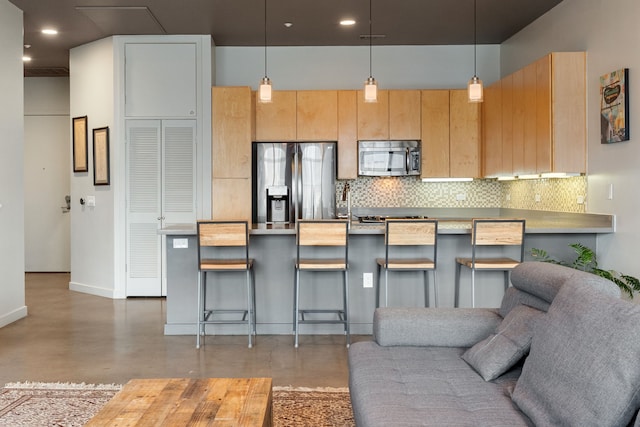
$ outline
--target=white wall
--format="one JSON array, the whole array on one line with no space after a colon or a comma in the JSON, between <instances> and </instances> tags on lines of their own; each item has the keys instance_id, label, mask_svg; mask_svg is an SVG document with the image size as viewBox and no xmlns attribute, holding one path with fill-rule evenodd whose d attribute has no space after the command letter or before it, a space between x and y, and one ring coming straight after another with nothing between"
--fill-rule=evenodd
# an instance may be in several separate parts
<instances>
[{"instance_id":1,"label":"white wall","mask_svg":"<svg viewBox=\"0 0 640 427\"><path fill-rule=\"evenodd\" d=\"M65 205L64 197L69 194L70 179L69 98L69 77L33 77L24 79L24 107L25 111L24 136L24 148L25 168L24 172L25 222L25 271L30 272L70 272L70 215L60 208Z\"/></svg>"},{"instance_id":2,"label":"white wall","mask_svg":"<svg viewBox=\"0 0 640 427\"><path fill-rule=\"evenodd\" d=\"M0 150L0 328L27 315L27 308L25 304L24 275L24 205L23 184L24 134L23 113L23 67L21 58L23 47L23 13L7 0L0 0L0 76Z\"/></svg>"},{"instance_id":3,"label":"white wall","mask_svg":"<svg viewBox=\"0 0 640 427\"><path fill-rule=\"evenodd\" d=\"M335 89L361 89L369 75L369 47L328 47L267 47L267 74L276 90ZM473 46L374 46L372 52L372 75L377 80L380 89L465 88L469 79L473 76ZM264 73L264 47L215 47L216 86L250 86L255 90ZM500 78L500 47L496 45L480 45L478 49L478 75L487 85Z\"/></svg>"},{"instance_id":4,"label":"white wall","mask_svg":"<svg viewBox=\"0 0 640 427\"><path fill-rule=\"evenodd\" d=\"M551 51L585 50L587 54L587 119L588 141L588 185L587 208L589 212L615 214L617 221L617 233L598 237L597 254L600 266L640 277L637 246L640 236L638 184L640 180L640 141L636 136L640 130L640 84L635 84L639 76L636 72L640 67L638 22L640 22L640 2L636 0L565 0L541 18L503 44L501 54L503 74L507 74ZM630 68L630 113L627 117L631 136L630 141L606 145L600 144L599 76L621 68ZM610 183L614 189L613 201L607 198Z\"/></svg>"},{"instance_id":5,"label":"white wall","mask_svg":"<svg viewBox=\"0 0 640 427\"><path fill-rule=\"evenodd\" d=\"M114 123L114 50L112 37L71 49L70 54L70 117L88 116L88 146L89 172L71 173L71 278L70 289L108 297L114 297L114 193L112 188L121 178L112 173L110 186L93 186L93 170L92 129L107 126L113 129ZM81 206L78 200L87 196L95 196L95 207ZM114 149L110 152L112 160ZM116 143L111 139L110 144Z\"/></svg>"}]
</instances>

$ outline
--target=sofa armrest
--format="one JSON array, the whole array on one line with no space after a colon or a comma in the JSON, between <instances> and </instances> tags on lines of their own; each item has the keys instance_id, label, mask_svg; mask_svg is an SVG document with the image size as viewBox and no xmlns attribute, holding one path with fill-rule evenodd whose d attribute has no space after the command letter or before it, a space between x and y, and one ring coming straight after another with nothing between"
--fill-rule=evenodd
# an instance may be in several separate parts
<instances>
[{"instance_id":1,"label":"sofa armrest","mask_svg":"<svg viewBox=\"0 0 640 427\"><path fill-rule=\"evenodd\" d=\"M470 347L493 333L502 320L497 311L492 309L474 308L379 308L374 311L373 332L375 341L382 346L425 346L448 347Z\"/></svg>"}]
</instances>

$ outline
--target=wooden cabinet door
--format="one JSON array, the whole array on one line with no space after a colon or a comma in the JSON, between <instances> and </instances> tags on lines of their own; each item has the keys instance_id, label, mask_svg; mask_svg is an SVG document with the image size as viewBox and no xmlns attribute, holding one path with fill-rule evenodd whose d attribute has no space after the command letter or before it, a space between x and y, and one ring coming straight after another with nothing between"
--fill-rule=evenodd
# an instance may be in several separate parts
<instances>
[{"instance_id":1,"label":"wooden cabinet door","mask_svg":"<svg viewBox=\"0 0 640 427\"><path fill-rule=\"evenodd\" d=\"M551 56L548 55L535 62L537 75L536 82L536 155L537 173L552 172L552 129L551 92Z\"/></svg>"},{"instance_id":2,"label":"wooden cabinet door","mask_svg":"<svg viewBox=\"0 0 640 427\"><path fill-rule=\"evenodd\" d=\"M551 97L553 117L553 155L552 172L586 173L586 54L582 52L561 52L551 54L551 68L552 88Z\"/></svg>"},{"instance_id":3,"label":"wooden cabinet door","mask_svg":"<svg viewBox=\"0 0 640 427\"><path fill-rule=\"evenodd\" d=\"M467 177L477 178L481 176L480 169L480 140L481 132L480 115L481 103L468 103L467 90L449 90L450 98L450 177Z\"/></svg>"},{"instance_id":4,"label":"wooden cabinet door","mask_svg":"<svg viewBox=\"0 0 640 427\"><path fill-rule=\"evenodd\" d=\"M502 170L505 175L513 175L513 160L512 156L513 150L513 75L509 75L501 80L502 90L501 89L502 99Z\"/></svg>"},{"instance_id":5,"label":"wooden cabinet door","mask_svg":"<svg viewBox=\"0 0 640 427\"><path fill-rule=\"evenodd\" d=\"M497 177L503 174L502 165L502 105L501 82L500 80L484 89L484 101L482 105L483 115L482 121L483 139L483 176L488 177Z\"/></svg>"},{"instance_id":6,"label":"wooden cabinet door","mask_svg":"<svg viewBox=\"0 0 640 427\"><path fill-rule=\"evenodd\" d=\"M415 140L420 139L421 131L421 98L419 90L391 90L389 93L389 138L392 140Z\"/></svg>"},{"instance_id":7,"label":"wooden cabinet door","mask_svg":"<svg viewBox=\"0 0 640 427\"><path fill-rule=\"evenodd\" d=\"M236 177L247 178L251 177L251 118L252 114L251 103L252 98L250 87L212 87L212 173L214 178L227 178Z\"/></svg>"},{"instance_id":8,"label":"wooden cabinet door","mask_svg":"<svg viewBox=\"0 0 640 427\"><path fill-rule=\"evenodd\" d=\"M450 149L449 144L450 134L450 116L449 107L450 99L448 90L425 90L421 92L421 149L422 153L421 174L421 178L449 177L449 157Z\"/></svg>"},{"instance_id":9,"label":"wooden cabinet door","mask_svg":"<svg viewBox=\"0 0 640 427\"><path fill-rule=\"evenodd\" d=\"M212 219L219 220L245 220L251 223L252 217L252 186L250 178L214 178L212 181Z\"/></svg>"},{"instance_id":10,"label":"wooden cabinet door","mask_svg":"<svg viewBox=\"0 0 640 427\"><path fill-rule=\"evenodd\" d=\"M525 172L524 161L524 111L525 107L524 94L524 71L521 69L512 74L512 134L511 138L512 144L512 166L514 175L520 175Z\"/></svg>"},{"instance_id":11,"label":"wooden cabinet door","mask_svg":"<svg viewBox=\"0 0 640 427\"><path fill-rule=\"evenodd\" d=\"M256 129L256 141L295 141L297 133L296 124L296 91L273 91L272 96L272 102L268 103L264 103L257 101L255 105Z\"/></svg>"},{"instance_id":12,"label":"wooden cabinet door","mask_svg":"<svg viewBox=\"0 0 640 427\"><path fill-rule=\"evenodd\" d=\"M532 174L537 173L537 134L536 129L537 117L536 90L537 68L535 62L524 67L523 82L524 117L523 128L523 133L524 141L523 146L524 150L523 155L524 160L523 167L523 173L528 174Z\"/></svg>"},{"instance_id":13,"label":"wooden cabinet door","mask_svg":"<svg viewBox=\"0 0 640 427\"><path fill-rule=\"evenodd\" d=\"M338 102L337 91L333 90L319 91L297 91L297 99L296 103L297 117L297 141L336 141L338 136Z\"/></svg>"},{"instance_id":14,"label":"wooden cabinet door","mask_svg":"<svg viewBox=\"0 0 640 427\"><path fill-rule=\"evenodd\" d=\"M357 94L357 129L358 140L389 140L389 95L387 90L378 90L378 101L374 103L368 103L364 102L364 96L363 91L359 90Z\"/></svg>"},{"instance_id":15,"label":"wooden cabinet door","mask_svg":"<svg viewBox=\"0 0 640 427\"><path fill-rule=\"evenodd\" d=\"M338 165L337 179L356 179L358 171L357 123L357 92L354 90L338 91Z\"/></svg>"}]
</instances>

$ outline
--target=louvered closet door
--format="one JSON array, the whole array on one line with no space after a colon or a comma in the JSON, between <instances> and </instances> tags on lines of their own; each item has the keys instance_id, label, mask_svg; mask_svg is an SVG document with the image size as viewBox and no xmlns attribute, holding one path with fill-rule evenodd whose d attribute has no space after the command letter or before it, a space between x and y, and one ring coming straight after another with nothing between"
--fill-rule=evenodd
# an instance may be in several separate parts
<instances>
[{"instance_id":1,"label":"louvered closet door","mask_svg":"<svg viewBox=\"0 0 640 427\"><path fill-rule=\"evenodd\" d=\"M161 120L129 120L126 125L127 141L127 283L126 290L127 296L161 296L166 293L163 288L162 247L162 237L157 233L159 229L168 224L195 223L195 121Z\"/></svg>"}]
</instances>

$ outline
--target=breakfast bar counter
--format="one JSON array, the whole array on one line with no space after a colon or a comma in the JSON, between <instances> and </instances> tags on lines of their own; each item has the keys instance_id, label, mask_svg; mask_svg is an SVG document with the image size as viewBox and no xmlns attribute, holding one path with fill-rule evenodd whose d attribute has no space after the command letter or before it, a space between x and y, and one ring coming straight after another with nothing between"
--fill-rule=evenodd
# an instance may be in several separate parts
<instances>
[{"instance_id":1,"label":"breakfast bar counter","mask_svg":"<svg viewBox=\"0 0 640 427\"><path fill-rule=\"evenodd\" d=\"M527 220L525 242L525 259L532 259L528 254L532 248L545 249L552 257L560 259L571 258L573 251L568 245L576 242L594 248L597 234L615 232L615 219L612 215L578 214L500 209L433 209L423 215L439 219L437 273L439 307L453 307L454 291L455 256L470 256L470 226L472 218L523 218ZM258 334L292 334L294 260L295 256L295 225L253 224L250 233L250 256L255 259L255 266ZM167 306L164 332L168 335L195 335L196 323L197 244L195 224L169 226L159 232L166 238L167 284ZM363 224L352 222L349 234L349 289L351 330L353 334L371 334L375 306L376 258L384 255L384 228L382 224ZM413 306L424 300L421 273L394 273L389 275L393 290L390 294L390 305ZM321 275L308 276L308 280L313 280L312 292L301 296L301 306L310 304L328 306L341 304L339 275L328 272ZM503 290L500 272L489 272L476 277L476 306L497 307L502 298ZM228 275L224 277L225 304L241 306L244 301L243 275ZM331 334L342 333L336 325L304 325L300 333ZM246 334L246 327L242 325L210 325L212 334ZM470 306L470 278L464 274L461 279L461 307ZM363 287L363 273L373 273L374 287ZM432 286L430 302L435 302ZM334 286L335 292L327 291Z\"/></svg>"}]
</instances>

